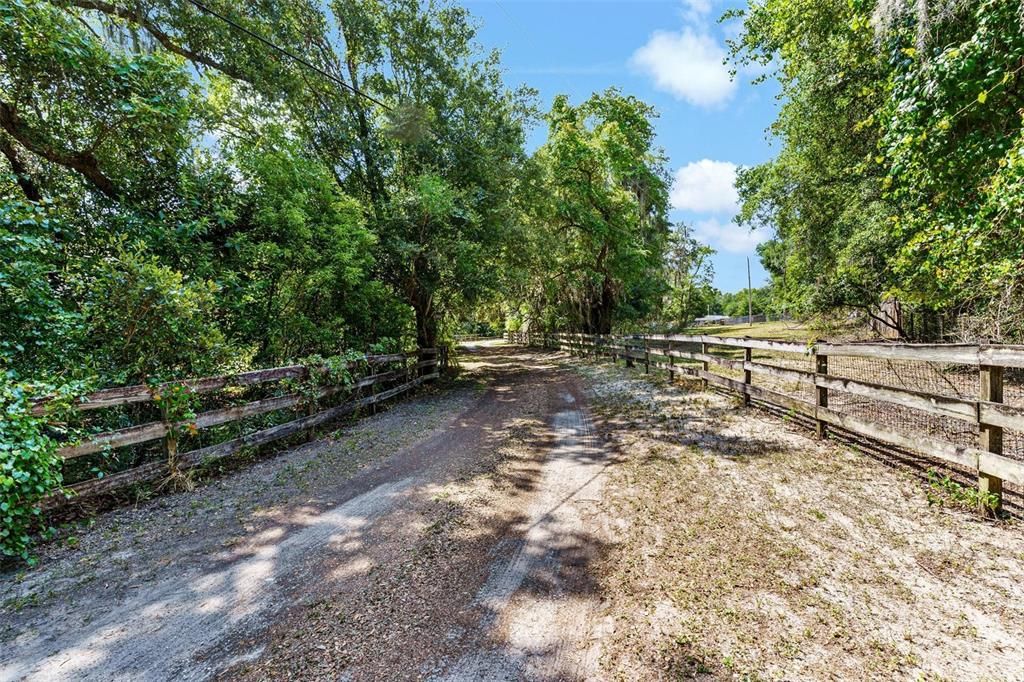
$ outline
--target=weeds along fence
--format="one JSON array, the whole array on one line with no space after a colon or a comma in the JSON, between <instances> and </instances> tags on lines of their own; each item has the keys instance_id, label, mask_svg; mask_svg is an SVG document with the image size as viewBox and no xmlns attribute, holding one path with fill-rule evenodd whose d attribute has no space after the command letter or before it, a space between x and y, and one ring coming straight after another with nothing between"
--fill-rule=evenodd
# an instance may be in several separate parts
<instances>
[{"instance_id":1,"label":"weeds along fence","mask_svg":"<svg viewBox=\"0 0 1024 682\"><path fill-rule=\"evenodd\" d=\"M575 334L510 333L509 341L594 356L622 359L629 365L641 365L648 373L654 368L697 378L705 383L740 394L747 405L753 400L813 420L817 434L823 438L830 429L905 449L977 475L979 491L1002 497L1004 482L1020 493L1024 487L1024 346L992 345L862 343L819 343L808 345L787 341L695 335L602 336Z\"/></svg>"},{"instance_id":2,"label":"weeds along fence","mask_svg":"<svg viewBox=\"0 0 1024 682\"><path fill-rule=\"evenodd\" d=\"M32 410L39 415L54 415L55 425L69 433L88 434L66 442L59 450L66 487L47 496L44 507L57 508L74 499L114 493L144 481L170 480L170 476L302 433L311 435L317 427L396 397L438 376L447 354L437 349L423 349L408 353L364 356L319 366L294 365L158 384L143 384L98 390L65 407L48 398L40 399Z\"/></svg>"}]
</instances>

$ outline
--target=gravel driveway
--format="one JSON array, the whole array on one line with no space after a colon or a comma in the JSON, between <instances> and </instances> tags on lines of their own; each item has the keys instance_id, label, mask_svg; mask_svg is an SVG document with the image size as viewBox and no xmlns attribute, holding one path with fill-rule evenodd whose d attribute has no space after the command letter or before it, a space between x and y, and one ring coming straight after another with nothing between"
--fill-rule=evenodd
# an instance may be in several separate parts
<instances>
[{"instance_id":1,"label":"gravel driveway","mask_svg":"<svg viewBox=\"0 0 1024 682\"><path fill-rule=\"evenodd\" d=\"M724 397L620 368L497 343L463 349L461 378L326 437L178 495L101 515L70 537L42 547L39 568L0 574L0 680L432 680L781 679L785 680L964 679L1024 680L1024 533L1018 522L990 523L951 507L929 506L922 482L844 446L816 441L794 426Z\"/></svg>"},{"instance_id":2,"label":"gravel driveway","mask_svg":"<svg viewBox=\"0 0 1024 682\"><path fill-rule=\"evenodd\" d=\"M40 568L2 576L0 679L69 680L200 680L214 677L360 679L403 678L586 677L576 657L582 603L594 598L593 586L581 578L595 544L580 523L593 510L604 459L590 426L577 378L543 355L499 346L479 346L463 351L464 377L449 389L422 395L323 440L301 447L195 491L104 515L71 542L52 543L43 550Z\"/></svg>"}]
</instances>

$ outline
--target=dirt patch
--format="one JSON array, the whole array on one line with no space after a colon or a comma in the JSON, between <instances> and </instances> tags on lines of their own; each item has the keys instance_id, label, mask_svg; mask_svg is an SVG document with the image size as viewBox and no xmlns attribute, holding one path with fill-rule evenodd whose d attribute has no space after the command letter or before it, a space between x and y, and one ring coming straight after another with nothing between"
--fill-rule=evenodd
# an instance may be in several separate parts
<instances>
[{"instance_id":1,"label":"dirt patch","mask_svg":"<svg viewBox=\"0 0 1024 682\"><path fill-rule=\"evenodd\" d=\"M557 367L551 355L502 347L468 350L462 357L467 379L449 390L419 397L320 442L300 447L196 490L104 515L69 539L44 547L39 569L4 575L0 679L342 679L464 679L477 653L512 678L583 679L576 646L587 630L579 606L597 599L591 566L601 548L597 536L580 527L585 505L573 497L593 491L594 470L602 468L573 374ZM590 497L586 513L596 515L596 498Z\"/></svg>"},{"instance_id":2,"label":"dirt patch","mask_svg":"<svg viewBox=\"0 0 1024 682\"><path fill-rule=\"evenodd\" d=\"M585 606L598 603L592 568L601 547L599 524L591 523L596 510L598 477L605 466L572 376L555 368L543 355L524 358L532 368L495 388L507 408L514 407L514 419L481 421L474 438L451 446L476 453L475 463L409 508L406 541L395 545L382 535L393 533L394 524L382 525L378 548L391 547L389 556L378 555L364 579L326 595L316 604L293 610L273 627L263 657L232 670L229 677L254 680L284 678L366 680L389 679L475 680L480 679L588 679L586 649L590 622Z\"/></svg>"},{"instance_id":3,"label":"dirt patch","mask_svg":"<svg viewBox=\"0 0 1024 682\"><path fill-rule=\"evenodd\" d=\"M607 484L604 513L618 520L616 543L599 568L606 599L605 612L615 619L615 630L606 636L602 661L607 676L619 679L1020 679L1024 654L1024 537L1020 523L991 524L962 513L930 507L919 482L848 449L813 440L778 420L719 395L691 391L605 364L580 366L592 393L601 431L624 459Z\"/></svg>"}]
</instances>

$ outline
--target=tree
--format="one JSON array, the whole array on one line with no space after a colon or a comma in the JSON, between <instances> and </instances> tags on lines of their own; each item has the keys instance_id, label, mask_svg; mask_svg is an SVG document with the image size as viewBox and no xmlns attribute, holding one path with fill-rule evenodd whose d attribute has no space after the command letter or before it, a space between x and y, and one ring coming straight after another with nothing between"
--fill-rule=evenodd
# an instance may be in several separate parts
<instances>
[{"instance_id":1,"label":"tree","mask_svg":"<svg viewBox=\"0 0 1024 682\"><path fill-rule=\"evenodd\" d=\"M669 232L667 178L662 153L654 148L653 110L641 101L611 90L595 95L579 106L572 106L564 95L557 97L548 116L549 139L535 154L536 174L530 187L538 205L528 216L533 235L530 253L536 265L529 275L530 283L519 287L530 295L530 306L550 323L590 333L610 333L613 324L626 323L654 314L666 289L662 275L663 255Z\"/></svg>"},{"instance_id":2,"label":"tree","mask_svg":"<svg viewBox=\"0 0 1024 682\"><path fill-rule=\"evenodd\" d=\"M874 50L874 35L861 10L844 0L773 0L752 4L743 14L745 31L731 46L737 65L774 66L784 102L770 131L781 140L781 150L776 158L764 164L740 170L737 183L742 201L740 220L748 225L773 227L780 248L774 248L765 264L775 281L780 294L792 310L809 314L849 307L872 310L895 281L885 255L890 252L889 225L891 206L884 196L885 168L874 161L881 133L875 114L888 93L884 62Z\"/></svg>"},{"instance_id":3,"label":"tree","mask_svg":"<svg viewBox=\"0 0 1024 682\"><path fill-rule=\"evenodd\" d=\"M59 242L35 251L50 293L47 301L73 320L59 346L78 338L113 338L113 334L91 334L83 292L108 285L109 262L127 262L126 253L162 273L157 282L209 283L217 292L200 313L222 332L239 362L271 363L311 353L330 354L383 339L434 346L445 315L493 293L499 278L494 266L514 221L513 203L523 162L523 127L533 114L530 91L507 91L502 82L496 54L479 52L471 19L461 7L410 0L339 0L329 5L295 1L252 4L206 3L212 10L166 0L0 0L0 146L11 174L0 177L4 196L47 205L46 226L59 226ZM141 360L85 343L76 369L121 375L118 368L85 356L101 356L142 368ZM107 331L133 324L116 306L103 324ZM25 344L5 335L5 349Z\"/></svg>"},{"instance_id":4,"label":"tree","mask_svg":"<svg viewBox=\"0 0 1024 682\"><path fill-rule=\"evenodd\" d=\"M986 321L970 334L1024 339L1024 306L1006 305L1022 284L1024 207L1021 203L1024 93L1020 85L1024 35L1018 3L995 0L975 3L906 1L770 0L753 4L743 12L744 30L732 48L737 64L773 64L785 101L771 130L781 139L781 152L774 161L741 172L739 180L744 222L774 226L778 245L764 254L775 284L791 307L804 312L824 312L854 307L872 315L883 298L896 297L922 308L973 313L970 319Z\"/></svg>"},{"instance_id":5,"label":"tree","mask_svg":"<svg viewBox=\"0 0 1024 682\"><path fill-rule=\"evenodd\" d=\"M904 20L879 26L879 41L891 71L892 95L878 114L886 130L879 149L889 169L889 193L901 209L892 216L891 228L901 242L892 264L901 279L900 295L912 302L937 308L966 310L985 322L974 334L1024 339L1024 307L1004 306L1005 293L1020 289L1024 281L1020 266L1024 259L1024 160L1024 121L1021 117L1024 101L1021 73L1024 60L1024 19L1016 2L995 1L929 6L912 14L898 13Z\"/></svg>"},{"instance_id":6,"label":"tree","mask_svg":"<svg viewBox=\"0 0 1024 682\"><path fill-rule=\"evenodd\" d=\"M689 321L705 313L705 306L711 297L712 289L711 284L714 272L710 257L716 252L711 247L695 239L690 228L684 224L679 224L669 237L669 244L666 255L667 278L671 288L666 300L665 311L669 319L675 321L679 326L683 326Z\"/></svg>"}]
</instances>

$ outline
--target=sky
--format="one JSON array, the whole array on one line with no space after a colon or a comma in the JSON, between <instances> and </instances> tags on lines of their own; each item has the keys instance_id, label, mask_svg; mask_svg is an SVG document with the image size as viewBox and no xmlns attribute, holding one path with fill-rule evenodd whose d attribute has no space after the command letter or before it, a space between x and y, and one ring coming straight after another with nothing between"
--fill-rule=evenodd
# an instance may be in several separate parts
<instances>
[{"instance_id":1,"label":"sky","mask_svg":"<svg viewBox=\"0 0 1024 682\"><path fill-rule=\"evenodd\" d=\"M500 48L508 86L526 84L538 90L545 111L557 94L566 93L577 104L593 93L614 86L653 105L661 114L656 123L659 145L665 150L673 177L671 218L691 224L698 238L716 248L714 286L729 293L747 287L746 259L749 255L754 287L768 282L754 248L771 235L764 229L754 232L731 223L737 209L737 196L732 183L737 167L754 165L772 158L773 151L765 131L775 117L778 104L774 84L750 85L755 74L740 73L734 81L723 61L727 54L725 40L737 34L738 22L718 23L724 11L739 4L726 0L460 0L482 23L478 39L484 48ZM542 125L529 138L533 148L543 142L546 133Z\"/></svg>"}]
</instances>

